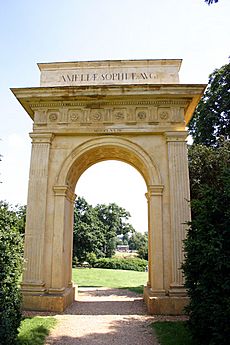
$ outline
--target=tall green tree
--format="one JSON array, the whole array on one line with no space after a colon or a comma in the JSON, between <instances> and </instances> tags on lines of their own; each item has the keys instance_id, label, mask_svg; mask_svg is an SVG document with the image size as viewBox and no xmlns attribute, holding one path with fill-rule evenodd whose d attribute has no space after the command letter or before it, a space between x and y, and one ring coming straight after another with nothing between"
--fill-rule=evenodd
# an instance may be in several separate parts
<instances>
[{"instance_id":1,"label":"tall green tree","mask_svg":"<svg viewBox=\"0 0 230 345\"><path fill-rule=\"evenodd\" d=\"M217 146L221 137L225 140L230 139L230 63L229 63L216 70L209 76L209 82L203 97L197 107L192 120L189 125L189 130L194 140L194 144L203 144L207 146Z\"/></svg>"},{"instance_id":2,"label":"tall green tree","mask_svg":"<svg viewBox=\"0 0 230 345\"><path fill-rule=\"evenodd\" d=\"M189 164L191 187L191 199L192 219L185 244L186 259L183 268L185 276L185 284L190 298L190 302L187 310L189 315L189 327L196 342L203 345L226 345L229 343L230 327L230 251L230 141L225 140L219 143L217 147L209 147L202 145L193 145L189 151Z\"/></svg>"},{"instance_id":3,"label":"tall green tree","mask_svg":"<svg viewBox=\"0 0 230 345\"><path fill-rule=\"evenodd\" d=\"M128 239L128 234L134 231L132 225L127 222L131 214L123 208L114 203L110 203L109 205L102 204L98 204L95 208L96 211L100 220L104 225L104 230L106 242L105 243L104 252L106 257L111 257L115 252L117 240L117 235L122 235L123 239Z\"/></svg>"},{"instance_id":4,"label":"tall green tree","mask_svg":"<svg viewBox=\"0 0 230 345\"><path fill-rule=\"evenodd\" d=\"M79 197L75 202L74 215L73 245L73 257L77 257L80 262L85 261L89 253L95 253L97 257L104 257L103 251L105 244L104 228L104 224L99 220L97 213L93 207L87 203L83 197Z\"/></svg>"},{"instance_id":5,"label":"tall green tree","mask_svg":"<svg viewBox=\"0 0 230 345\"><path fill-rule=\"evenodd\" d=\"M120 234L124 241L128 239L128 234L134 230L131 224L127 223L130 215L124 208L120 207L114 203L108 204L110 205L99 204L95 207L93 207L87 203L85 199L80 197L75 201L74 220L73 249L73 256L75 256L81 261L85 261L89 253L96 253L97 258L104 257L110 257L114 254L118 240L117 236Z\"/></svg>"},{"instance_id":6,"label":"tall green tree","mask_svg":"<svg viewBox=\"0 0 230 345\"><path fill-rule=\"evenodd\" d=\"M16 340L22 316L21 313L21 296L18 285L20 276L22 271L23 258L22 257L23 241L18 226L18 220L15 212L6 202L0 201L0 345L6 345L4 344L12 345L16 344Z\"/></svg>"}]
</instances>

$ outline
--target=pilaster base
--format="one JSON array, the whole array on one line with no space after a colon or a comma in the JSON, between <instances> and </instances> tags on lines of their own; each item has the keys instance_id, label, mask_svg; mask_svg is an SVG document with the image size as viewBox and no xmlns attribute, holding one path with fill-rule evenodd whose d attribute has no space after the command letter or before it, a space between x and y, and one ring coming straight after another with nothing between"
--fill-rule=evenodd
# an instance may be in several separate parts
<instances>
[{"instance_id":1,"label":"pilaster base","mask_svg":"<svg viewBox=\"0 0 230 345\"><path fill-rule=\"evenodd\" d=\"M153 293L149 287L145 287L144 290L144 300L147 306L148 312L149 314L154 315L181 315L185 314L184 309L188 304L189 300L189 298L184 296L178 296L180 297L162 295Z\"/></svg>"},{"instance_id":2,"label":"pilaster base","mask_svg":"<svg viewBox=\"0 0 230 345\"><path fill-rule=\"evenodd\" d=\"M44 294L34 294L33 292L24 294L22 290L23 298L23 302L22 307L24 310L43 311L63 312L67 307L73 303L75 295L75 287L70 287L72 288L67 288L63 293L55 294L46 293Z\"/></svg>"}]
</instances>

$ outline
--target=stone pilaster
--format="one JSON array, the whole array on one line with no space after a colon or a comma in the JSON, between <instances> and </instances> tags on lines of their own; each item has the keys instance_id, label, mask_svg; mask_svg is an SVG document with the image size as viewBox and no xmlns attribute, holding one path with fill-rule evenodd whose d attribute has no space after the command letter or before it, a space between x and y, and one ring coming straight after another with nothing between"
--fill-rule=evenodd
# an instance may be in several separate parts
<instances>
[{"instance_id":1,"label":"stone pilaster","mask_svg":"<svg viewBox=\"0 0 230 345\"><path fill-rule=\"evenodd\" d=\"M52 265L52 273L51 286L49 289L49 293L54 294L61 294L68 288L72 286L72 281L71 277L72 269L72 253L73 231L73 204L76 196L70 189L67 185L63 186L54 186L53 188L55 200L54 222L53 243L53 247L52 254L53 252Z\"/></svg>"},{"instance_id":2,"label":"stone pilaster","mask_svg":"<svg viewBox=\"0 0 230 345\"><path fill-rule=\"evenodd\" d=\"M168 149L169 175L170 191L170 207L171 229L172 257L172 282L170 286L170 295L185 295L184 282L181 266L184 257L183 248L183 241L186 235L186 223L191 219L189 202L190 198L189 179L188 169L187 146L185 141L188 134L185 132L166 132L166 138Z\"/></svg>"},{"instance_id":3,"label":"stone pilaster","mask_svg":"<svg viewBox=\"0 0 230 345\"><path fill-rule=\"evenodd\" d=\"M33 293L41 294L46 291L45 284L43 280L44 261L44 241L46 222L46 210L47 188L48 181L49 159L50 147L53 136L52 134L37 134L34 133L30 134L32 139L32 147L30 169L28 194L27 207L27 213L25 237L25 251L24 255L25 259L25 268L23 276L23 281L21 287L24 294L33 292Z\"/></svg>"},{"instance_id":4,"label":"stone pilaster","mask_svg":"<svg viewBox=\"0 0 230 345\"><path fill-rule=\"evenodd\" d=\"M163 276L164 278L163 265L163 231L162 208L162 201L163 185L149 185L146 195L148 202L148 240L149 266L148 270L149 274L148 281L148 287L150 288L153 295L158 295L165 294Z\"/></svg>"}]
</instances>

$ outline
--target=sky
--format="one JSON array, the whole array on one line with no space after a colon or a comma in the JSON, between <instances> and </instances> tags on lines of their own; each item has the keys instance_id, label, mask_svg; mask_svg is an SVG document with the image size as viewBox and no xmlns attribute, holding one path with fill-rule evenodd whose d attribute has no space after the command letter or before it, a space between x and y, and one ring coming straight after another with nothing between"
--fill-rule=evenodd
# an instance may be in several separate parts
<instances>
[{"instance_id":1,"label":"sky","mask_svg":"<svg viewBox=\"0 0 230 345\"><path fill-rule=\"evenodd\" d=\"M180 75L180 83L207 83L209 74L216 68L228 63L230 40L230 0L219 0L219 3L209 6L202 0L51 0L41 0L37 1L25 0L0 0L0 45L1 49L0 60L0 153L2 157L0 164L0 200L5 200L12 204L26 205L31 143L28 133L32 131L32 121L10 91L10 87L26 87L39 86L39 70L36 64L40 62L129 59L183 59ZM132 216L130 221L138 231L147 231L147 208L145 196L146 186L142 177L135 169L124 163L109 161L94 165L81 176L76 188L76 195L83 195L90 204L115 202L129 210Z\"/></svg>"}]
</instances>

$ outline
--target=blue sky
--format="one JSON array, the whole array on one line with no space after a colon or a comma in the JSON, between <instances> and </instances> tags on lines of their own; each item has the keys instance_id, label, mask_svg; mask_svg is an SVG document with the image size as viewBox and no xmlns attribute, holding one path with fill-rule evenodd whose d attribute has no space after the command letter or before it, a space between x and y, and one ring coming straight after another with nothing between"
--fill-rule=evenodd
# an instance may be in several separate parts
<instances>
[{"instance_id":1,"label":"blue sky","mask_svg":"<svg viewBox=\"0 0 230 345\"><path fill-rule=\"evenodd\" d=\"M182 58L183 62L180 74L181 83L206 83L209 75L213 70L228 62L230 42L230 27L229 23L230 7L230 0L221 0L216 4L209 6L202 0L61 0L41 0L37 1L19 0L0 0L0 43L1 47L0 62L0 71L1 75L0 90L1 109L0 152L3 156L0 166L0 178L2 182L0 186L0 199L4 199L13 204L26 202L30 149L30 141L28 134L32 128L32 122L10 91L9 87L27 87L39 85L39 71L35 63L41 62L116 59L131 59ZM130 194L135 187L135 201L120 199L121 193L116 197L115 192L121 184L123 189L131 182L130 176L136 176L129 167L124 168L112 166L108 163L100 168L96 167L89 178L90 171L86 172L85 183L83 175L79 184L77 194L85 194L91 203L108 202L108 195L103 199L102 193L96 191L94 181L90 187L90 178L99 183L100 177L105 184L107 176L116 175L118 184L113 191L109 191L112 196L111 201L116 201L126 207L135 215L138 229L143 226L146 231L146 221L141 219L141 214L146 214L146 202L144 197L145 187L142 181L138 182L138 176L133 179L133 186L129 185L126 194ZM115 185L115 181L108 181L109 185ZM117 177L120 170L121 176Z\"/></svg>"}]
</instances>

